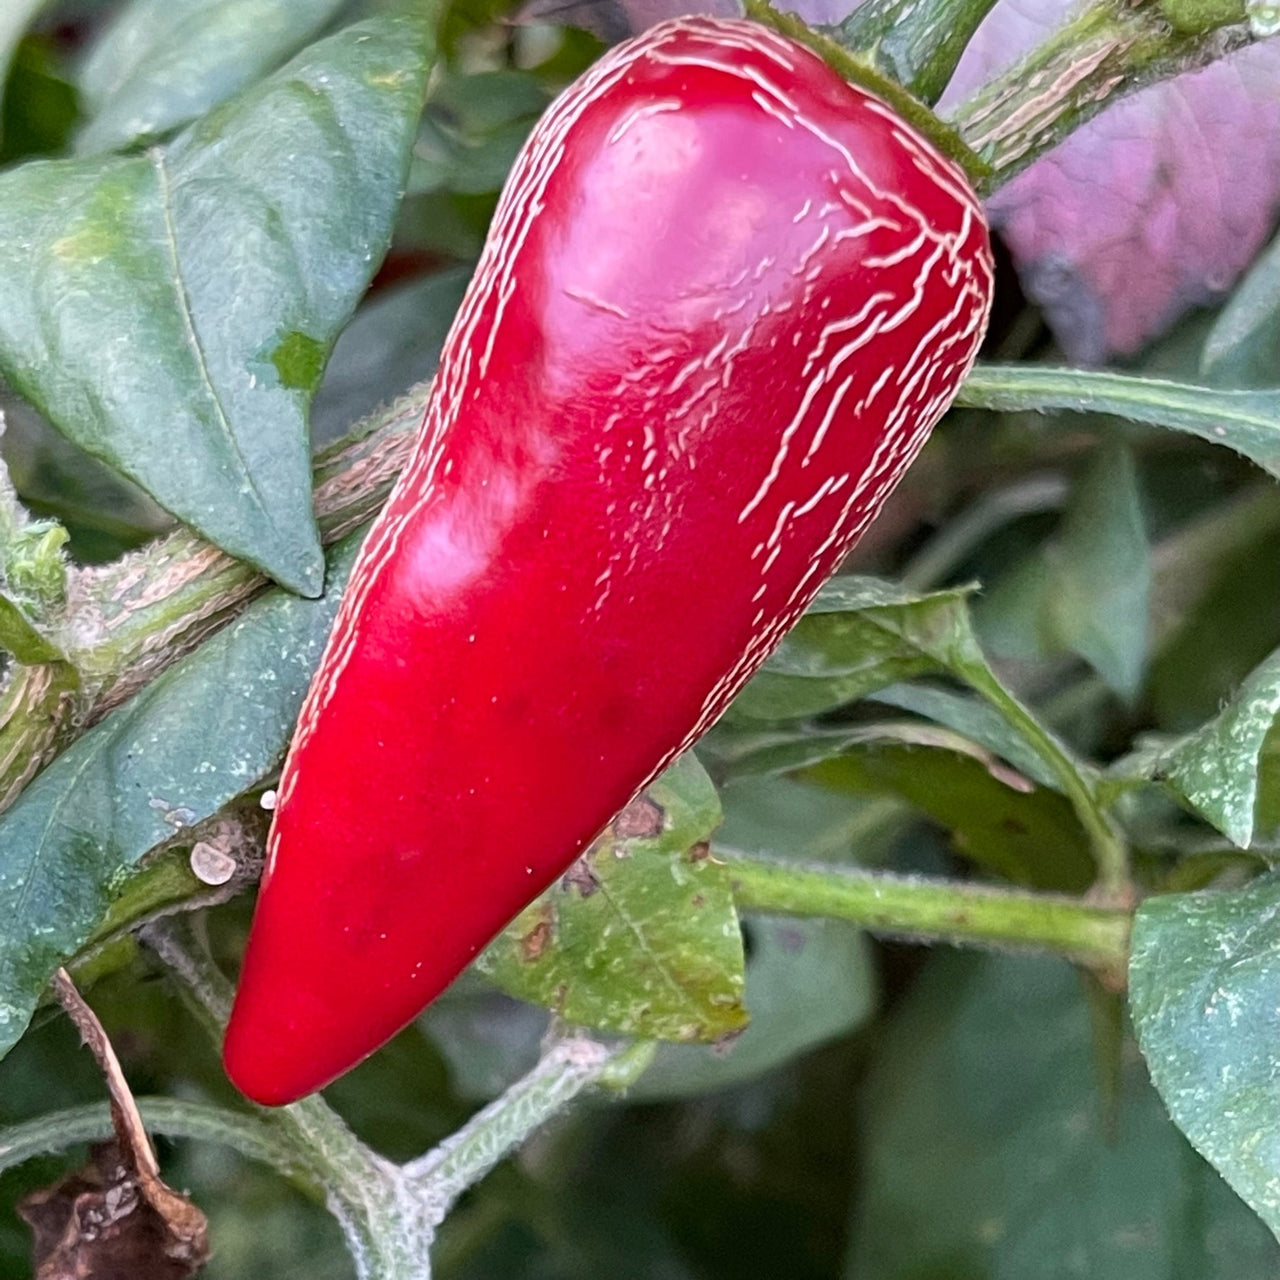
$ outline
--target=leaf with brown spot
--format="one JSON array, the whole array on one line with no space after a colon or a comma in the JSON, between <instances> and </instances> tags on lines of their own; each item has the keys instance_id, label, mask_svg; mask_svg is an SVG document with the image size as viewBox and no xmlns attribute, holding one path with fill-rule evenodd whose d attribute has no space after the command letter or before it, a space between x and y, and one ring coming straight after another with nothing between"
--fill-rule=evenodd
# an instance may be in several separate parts
<instances>
[{"instance_id":1,"label":"leaf with brown spot","mask_svg":"<svg viewBox=\"0 0 1280 1280\"><path fill-rule=\"evenodd\" d=\"M580 858L571 867L562 879L562 887L566 889L572 887L577 888L583 898L589 897L599 889L600 883L590 867L586 858Z\"/></svg>"},{"instance_id":2,"label":"leaf with brown spot","mask_svg":"<svg viewBox=\"0 0 1280 1280\"><path fill-rule=\"evenodd\" d=\"M640 1036L681 1041L714 1039L744 1025L742 943L726 867L707 855L706 839L721 819L717 794L695 758L687 754L634 803L554 887L518 917L481 956L477 966L506 992L553 1009L569 1022Z\"/></svg>"},{"instance_id":3,"label":"leaf with brown spot","mask_svg":"<svg viewBox=\"0 0 1280 1280\"><path fill-rule=\"evenodd\" d=\"M553 936L553 927L550 909L543 907L540 912L540 916L527 931L523 933L520 940L521 955L524 963L532 963L540 957Z\"/></svg>"},{"instance_id":4,"label":"leaf with brown spot","mask_svg":"<svg viewBox=\"0 0 1280 1280\"><path fill-rule=\"evenodd\" d=\"M645 839L655 838L661 833L665 818L664 810L645 792L631 802L617 817L612 824L612 830L617 839L626 840L638 838Z\"/></svg>"}]
</instances>

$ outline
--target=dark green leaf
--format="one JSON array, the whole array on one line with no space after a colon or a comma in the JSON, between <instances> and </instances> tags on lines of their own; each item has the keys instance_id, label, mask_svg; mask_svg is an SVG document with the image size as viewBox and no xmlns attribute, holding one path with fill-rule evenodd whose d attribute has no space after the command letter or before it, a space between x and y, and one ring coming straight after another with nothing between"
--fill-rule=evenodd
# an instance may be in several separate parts
<instances>
[{"instance_id":1,"label":"dark green leaf","mask_svg":"<svg viewBox=\"0 0 1280 1280\"><path fill-rule=\"evenodd\" d=\"M910 711L948 727L1005 760L1026 777L1046 787L1060 790L1060 783L1039 756L991 705L972 696L941 688L907 684L891 686L869 696L869 701Z\"/></svg>"},{"instance_id":2,"label":"dark green leaf","mask_svg":"<svg viewBox=\"0 0 1280 1280\"><path fill-rule=\"evenodd\" d=\"M1231 702L1214 719L1163 754L1156 767L1172 789L1237 846L1246 849L1253 839L1256 808L1261 784L1260 761L1265 741L1280 715L1280 651L1276 651L1250 675ZM1274 776L1267 780L1273 788L1276 784Z\"/></svg>"},{"instance_id":3,"label":"dark green leaf","mask_svg":"<svg viewBox=\"0 0 1280 1280\"><path fill-rule=\"evenodd\" d=\"M473 195L499 191L524 140L549 101L547 91L530 72L509 70L447 77L432 94L415 147L408 189L416 195L443 190Z\"/></svg>"},{"instance_id":4,"label":"dark green leaf","mask_svg":"<svg viewBox=\"0 0 1280 1280\"><path fill-rule=\"evenodd\" d=\"M1136 912L1130 964L1130 1001L1138 1034L1153 1080L1179 1128L1280 1237L1280 985L1280 874L1272 873L1237 891L1167 895L1148 899Z\"/></svg>"},{"instance_id":5,"label":"dark green leaf","mask_svg":"<svg viewBox=\"0 0 1280 1280\"><path fill-rule=\"evenodd\" d=\"M312 441L318 445L338 438L363 416L434 374L441 349L470 276L470 268L455 268L377 295L359 309L338 340L311 411Z\"/></svg>"},{"instance_id":6,"label":"dark green leaf","mask_svg":"<svg viewBox=\"0 0 1280 1280\"><path fill-rule=\"evenodd\" d=\"M1053 656L1060 651L1059 643L1052 633L1049 620L1049 604L1051 597L1051 559L1038 546L999 577L974 606L974 621L984 646L998 658L1023 662L1033 662Z\"/></svg>"},{"instance_id":7,"label":"dark green leaf","mask_svg":"<svg viewBox=\"0 0 1280 1280\"><path fill-rule=\"evenodd\" d=\"M1201 364L1202 375L1217 385L1255 387L1274 386L1280 379L1280 238L1276 238L1263 253L1222 310L1205 343Z\"/></svg>"},{"instance_id":8,"label":"dark green leaf","mask_svg":"<svg viewBox=\"0 0 1280 1280\"><path fill-rule=\"evenodd\" d=\"M1069 802L1059 794L1013 778L972 755L949 750L883 741L856 747L807 770L804 776L855 795L887 795L906 800L949 832L957 852L988 870L1012 881L1050 889L1079 892L1087 888L1094 874L1089 842Z\"/></svg>"},{"instance_id":9,"label":"dark green leaf","mask_svg":"<svg viewBox=\"0 0 1280 1280\"><path fill-rule=\"evenodd\" d=\"M730 781L719 789L725 817L713 840L713 847L751 856L801 860L807 863L830 862L867 866L882 863L913 818L907 803L881 797L856 797L798 776L773 774Z\"/></svg>"},{"instance_id":10,"label":"dark green leaf","mask_svg":"<svg viewBox=\"0 0 1280 1280\"><path fill-rule=\"evenodd\" d=\"M0 10L0 97L3 91L11 59L30 22L44 5L47 0L8 0Z\"/></svg>"},{"instance_id":11,"label":"dark green leaf","mask_svg":"<svg viewBox=\"0 0 1280 1280\"><path fill-rule=\"evenodd\" d=\"M821 732L742 735L718 744L725 748L722 771L739 787L764 786L779 772L820 785L819 794L839 793L859 804L874 799L908 806L930 817L950 833L958 851L993 872L1017 882L1079 892L1089 885L1093 867L1086 835L1068 800L1002 765L987 750L959 734L926 723L876 723ZM800 834L790 842L779 843L783 857L812 857ZM899 826L901 813L890 813L881 819Z\"/></svg>"},{"instance_id":12,"label":"dark green leaf","mask_svg":"<svg viewBox=\"0 0 1280 1280\"><path fill-rule=\"evenodd\" d=\"M1117 416L1128 420L1182 431L1233 449L1280 478L1280 391L1228 391L1105 372L1042 367L981 365L974 369L962 388L956 403L968 407L1007 411L1060 409Z\"/></svg>"},{"instance_id":13,"label":"dark green leaf","mask_svg":"<svg viewBox=\"0 0 1280 1280\"><path fill-rule=\"evenodd\" d=\"M383 16L318 43L273 77L201 120L169 146L135 157L31 163L0 177L0 371L66 435L138 482L164 506L223 548L303 593L318 591L323 564L312 515L305 416L325 355L366 286L390 236L431 53L421 23Z\"/></svg>"},{"instance_id":14,"label":"dark green leaf","mask_svg":"<svg viewBox=\"0 0 1280 1280\"><path fill-rule=\"evenodd\" d=\"M1026 662L1070 652L1087 660L1115 692L1132 701L1142 686L1147 667L1149 601L1153 568L1137 476L1130 450L1117 441L1102 444L1074 484L1061 529L1047 544L1030 552L997 582L975 609L982 637L994 653Z\"/></svg>"},{"instance_id":15,"label":"dark green leaf","mask_svg":"<svg viewBox=\"0 0 1280 1280\"><path fill-rule=\"evenodd\" d=\"M78 118L78 103L74 88L65 77L54 42L46 37L31 34L17 46L10 63L8 78L0 95L0 167L29 156L61 153L68 149L72 132Z\"/></svg>"},{"instance_id":16,"label":"dark green leaf","mask_svg":"<svg viewBox=\"0 0 1280 1280\"><path fill-rule=\"evenodd\" d=\"M1280 503L1276 502L1275 487L1267 480L1240 491L1194 518L1180 523L1177 528L1157 541L1153 549L1152 578L1151 646L1155 654L1177 641L1187 626L1209 621L1216 630L1224 615L1221 604L1210 608L1212 594L1225 578L1239 584L1258 563L1269 572L1277 559L1275 541L1280 528Z\"/></svg>"},{"instance_id":17,"label":"dark green leaf","mask_svg":"<svg viewBox=\"0 0 1280 1280\"><path fill-rule=\"evenodd\" d=\"M546 1010L486 987L466 974L420 1016L416 1025L430 1038L448 1065L452 1089L458 1097L485 1101L496 1096L536 1065L550 1019Z\"/></svg>"},{"instance_id":18,"label":"dark green leaf","mask_svg":"<svg viewBox=\"0 0 1280 1280\"><path fill-rule=\"evenodd\" d=\"M1087 660L1113 690L1132 700L1141 688L1147 653L1147 622L1152 567L1132 453L1118 443L1102 447L1079 480L1069 504L1061 537L1048 552L1047 610L1055 636L1062 645Z\"/></svg>"},{"instance_id":19,"label":"dark green leaf","mask_svg":"<svg viewBox=\"0 0 1280 1280\"><path fill-rule=\"evenodd\" d=\"M742 1026L743 957L731 888L725 868L710 857L706 842L721 817L715 790L695 758L687 753L619 817L609 832L555 885L518 916L478 960L478 967L505 991L554 1009L570 1022L652 1038L681 1041L714 1039Z\"/></svg>"},{"instance_id":20,"label":"dark green leaf","mask_svg":"<svg viewBox=\"0 0 1280 1280\"><path fill-rule=\"evenodd\" d=\"M830 580L763 670L734 702L733 714L762 719L780 719L817 714L913 676L936 673L982 657L970 630L965 602L969 588L921 594L877 579L850 576Z\"/></svg>"},{"instance_id":21,"label":"dark green leaf","mask_svg":"<svg viewBox=\"0 0 1280 1280\"><path fill-rule=\"evenodd\" d=\"M77 741L32 782L0 821L0 1026L0 1053L19 1038L51 972L85 943L149 850L208 816L267 776L278 764L333 617L360 536L356 534L332 555L326 597L312 603L274 591L253 605L243 615Z\"/></svg>"},{"instance_id":22,"label":"dark green leaf","mask_svg":"<svg viewBox=\"0 0 1280 1280\"><path fill-rule=\"evenodd\" d=\"M1039 759L1068 797L1083 828L1091 833L1096 857L1114 858L1113 837L1093 800L1094 774L999 682L987 663L975 635L966 602L966 588L923 594L873 579L850 577L834 579L825 585L810 610L736 703L740 724L748 717L783 719L800 711L811 715L914 675L944 673L961 679L986 699L1009 727ZM803 727L777 735L785 741L764 744L762 759L750 761L750 768L793 769L833 754L840 731L821 732ZM978 769L992 768L985 759ZM970 743L960 747L973 755Z\"/></svg>"},{"instance_id":23,"label":"dark green leaf","mask_svg":"<svg viewBox=\"0 0 1280 1280\"><path fill-rule=\"evenodd\" d=\"M1243 544L1230 547L1211 564L1197 563L1193 547L1182 562L1168 562L1164 576L1170 583L1181 570L1183 585L1192 597L1185 613L1173 622L1151 667L1148 688L1159 728L1171 732L1190 732L1215 714L1280 641L1280 592L1276 591L1275 567L1280 561L1280 507L1273 490L1267 494L1272 519Z\"/></svg>"},{"instance_id":24,"label":"dark green leaf","mask_svg":"<svg viewBox=\"0 0 1280 1280\"><path fill-rule=\"evenodd\" d=\"M3 454L11 472L14 488L28 505L58 519L70 535L69 546L78 562L91 563L112 559L155 534L172 527L173 519L133 484L52 429L30 404L10 392L0 381L0 411L4 416Z\"/></svg>"},{"instance_id":25,"label":"dark green leaf","mask_svg":"<svg viewBox=\"0 0 1280 1280\"><path fill-rule=\"evenodd\" d=\"M1210 1167L1198 1158L1167 1118L1135 1052L1128 1055L1121 1088L1118 1132L1111 1138L1103 1129L1091 1058L1089 1017L1077 977L1065 963L1027 959L981 959L954 953L938 955L891 1027L864 1088L861 1193L852 1222L848 1280L1204 1280L1271 1280L1278 1256L1266 1232Z\"/></svg>"},{"instance_id":26,"label":"dark green leaf","mask_svg":"<svg viewBox=\"0 0 1280 1280\"><path fill-rule=\"evenodd\" d=\"M91 119L77 140L76 150L85 155L121 149L137 142L160 137L193 120L264 76L305 44L341 7L345 0L129 0L98 39L83 66L78 82Z\"/></svg>"}]
</instances>

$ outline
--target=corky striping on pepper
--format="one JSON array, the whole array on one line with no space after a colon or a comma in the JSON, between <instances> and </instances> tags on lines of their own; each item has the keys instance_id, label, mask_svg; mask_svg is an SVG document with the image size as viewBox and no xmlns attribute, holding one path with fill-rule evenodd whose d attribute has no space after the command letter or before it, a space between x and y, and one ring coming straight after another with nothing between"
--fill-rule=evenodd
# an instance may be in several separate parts
<instances>
[{"instance_id":1,"label":"corky striping on pepper","mask_svg":"<svg viewBox=\"0 0 1280 1280\"><path fill-rule=\"evenodd\" d=\"M783 636L874 515L953 398L975 356L989 312L992 261L981 207L960 171L879 99L848 84L810 51L754 23L691 18L665 23L610 52L550 107L510 175L477 270L447 342L415 456L367 537L284 767L261 892L224 1054L229 1076L251 1098L278 1105L321 1087L384 1043L439 993L514 914L556 878L639 789L711 725Z\"/></svg>"}]
</instances>

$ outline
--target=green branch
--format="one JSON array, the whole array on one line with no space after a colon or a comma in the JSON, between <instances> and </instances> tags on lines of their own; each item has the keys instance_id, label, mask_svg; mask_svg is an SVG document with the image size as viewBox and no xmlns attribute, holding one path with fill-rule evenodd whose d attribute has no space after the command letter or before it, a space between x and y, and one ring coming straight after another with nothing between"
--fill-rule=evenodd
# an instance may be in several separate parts
<instances>
[{"instance_id":1,"label":"green branch","mask_svg":"<svg viewBox=\"0 0 1280 1280\"><path fill-rule=\"evenodd\" d=\"M579 1094L599 1080L612 1062L619 1058L625 1046L610 1047L582 1036L567 1036L548 1049L534 1068L432 1151L402 1168L403 1176L436 1204L441 1221L458 1195L480 1179Z\"/></svg>"},{"instance_id":2,"label":"green branch","mask_svg":"<svg viewBox=\"0 0 1280 1280\"><path fill-rule=\"evenodd\" d=\"M243 1156L276 1169L320 1200L323 1193L307 1161L282 1135L256 1117L209 1104L156 1097L137 1100L147 1130L169 1137L212 1142L232 1147ZM77 1144L107 1140L113 1133L110 1105L104 1101L58 1111L0 1130L0 1172L39 1155L57 1153Z\"/></svg>"},{"instance_id":3,"label":"green branch","mask_svg":"<svg viewBox=\"0 0 1280 1280\"><path fill-rule=\"evenodd\" d=\"M995 0L865 0L830 33L844 47L871 59L875 65L925 103L935 104L949 82L969 41L995 4Z\"/></svg>"},{"instance_id":4,"label":"green branch","mask_svg":"<svg viewBox=\"0 0 1280 1280\"><path fill-rule=\"evenodd\" d=\"M1244 0L1164 0L1163 4L1132 5L1120 0L1103 0L1079 13L1012 68L992 80L959 108L952 120L967 144L995 170L987 189L1000 185L1054 146L1113 101L1153 83L1210 63L1259 38L1245 23Z\"/></svg>"},{"instance_id":5,"label":"green branch","mask_svg":"<svg viewBox=\"0 0 1280 1280\"><path fill-rule=\"evenodd\" d=\"M1088 835L1098 872L1097 886L1110 902L1130 906L1133 892L1129 871L1128 849L1097 795L1094 772L1076 761L1068 750L1040 721L1035 714L1002 684L984 661L963 661L958 671L972 687L989 701L1034 750L1055 778Z\"/></svg>"},{"instance_id":6,"label":"green branch","mask_svg":"<svg viewBox=\"0 0 1280 1280\"><path fill-rule=\"evenodd\" d=\"M1123 974L1127 958L1131 912L1067 897L954 882L806 865L732 855L726 858L738 906L745 911L816 916L846 920L872 932L916 939L995 948L1023 948L1061 955L1109 974Z\"/></svg>"},{"instance_id":7,"label":"green branch","mask_svg":"<svg viewBox=\"0 0 1280 1280\"><path fill-rule=\"evenodd\" d=\"M343 1228L361 1280L429 1280L428 1252L437 1228L458 1196L613 1066L615 1088L638 1074L648 1062L647 1047L607 1046L577 1034L552 1045L534 1069L432 1151L403 1167L390 1163L365 1146L318 1094L278 1109L259 1109L259 1123L281 1135L284 1149L299 1153L325 1192L325 1201ZM141 936L180 980L190 1008L215 1041L220 1041L231 1004L232 988L205 950L192 942L187 921L168 921L146 926Z\"/></svg>"}]
</instances>

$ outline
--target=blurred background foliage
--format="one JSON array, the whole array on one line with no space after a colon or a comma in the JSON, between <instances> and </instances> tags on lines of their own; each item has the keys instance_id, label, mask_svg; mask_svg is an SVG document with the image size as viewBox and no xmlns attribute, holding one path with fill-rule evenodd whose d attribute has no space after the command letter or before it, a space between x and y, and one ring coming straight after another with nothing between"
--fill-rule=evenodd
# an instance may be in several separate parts
<instances>
[{"instance_id":1,"label":"blurred background foliage","mask_svg":"<svg viewBox=\"0 0 1280 1280\"><path fill-rule=\"evenodd\" d=\"M871 940L845 923L756 917L745 923L751 1026L731 1051L668 1045L625 1102L578 1106L468 1194L443 1228L435 1258L441 1280L934 1280L1267 1280L1276 1273L1275 1241L1167 1119L1130 1038L1112 1055L1106 1027L1116 1009L1059 961L963 955ZM1081 754L1107 764L1145 743L1199 727L1280 641L1280 509L1272 482L1236 454L1184 435L1092 417L953 411L849 565L925 589L977 581L976 627L1005 679ZM453 0L391 252L338 344L311 413L317 445L431 372L512 158L546 102L600 52L597 35L547 24L510 25L506 0ZM1047 858L1046 882L1078 892L1089 878L1082 836L1060 796L1041 791L1030 804L971 758L939 746L871 744L795 774L745 779L722 788L724 849L961 877ZM534 1060L547 1016L469 977L390 1046L328 1091L335 1108L380 1152L406 1159L442 1137ZM213 1221L212 1280L338 1280L353 1273L329 1216L277 1176L222 1149L187 1143L161 1149L169 1182L189 1189ZM0 165L66 152L90 120L92 51L122 4L69 0L46 6L13 46L0 114ZM138 490L52 432L29 407L6 395L4 457L27 504L64 522L81 562L109 560L165 527L169 518ZM1276 245L1243 282L1184 314L1116 368L1233 388L1277 384ZM92 992L137 1092L234 1101L211 1049L141 954ZM1141 792L1125 815L1145 880L1181 889L1242 883L1274 847L1277 802L1263 795L1260 853L1242 854L1168 800ZM0 1125L101 1096L101 1080L64 1019L46 1014L0 1066ZM1005 253L986 359L1052 361L1063 353ZM29 1236L8 1208L71 1164L59 1154L0 1175L0 1278L28 1275ZM208 923L218 954L232 966L248 925L244 900L216 909ZM312 5L318 32L377 5ZM883 714L883 704L857 703L836 718L850 726ZM1280 763L1274 728L1263 755Z\"/></svg>"}]
</instances>

